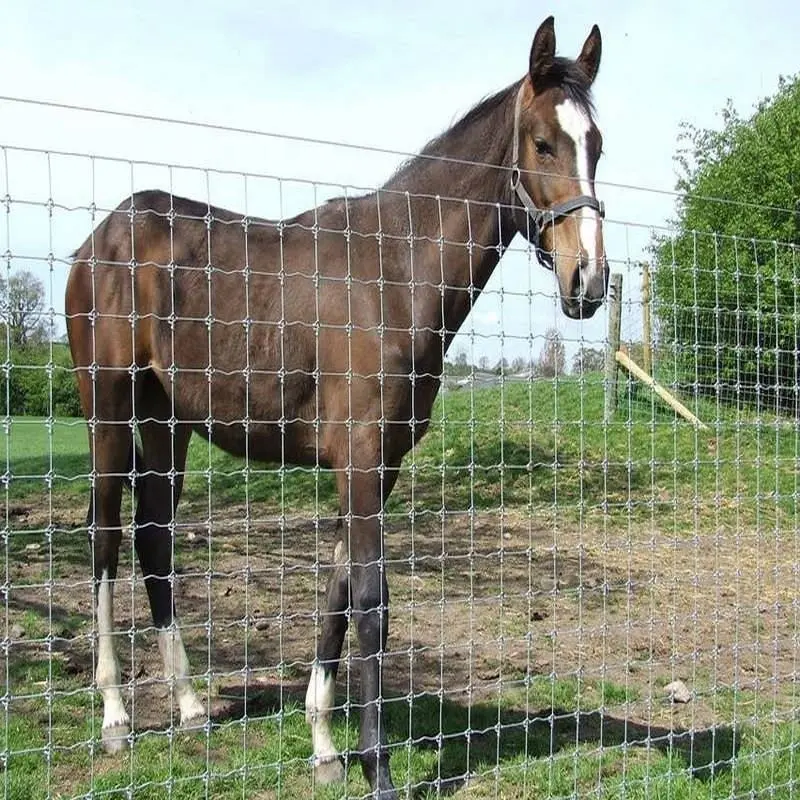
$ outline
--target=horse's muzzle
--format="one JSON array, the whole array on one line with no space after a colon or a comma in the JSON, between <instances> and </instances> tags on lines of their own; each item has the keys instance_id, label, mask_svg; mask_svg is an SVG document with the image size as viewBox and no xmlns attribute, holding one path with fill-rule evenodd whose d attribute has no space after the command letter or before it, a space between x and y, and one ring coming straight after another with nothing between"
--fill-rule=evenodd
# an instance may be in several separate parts
<instances>
[{"instance_id":1,"label":"horse's muzzle","mask_svg":"<svg viewBox=\"0 0 800 800\"><path fill-rule=\"evenodd\" d=\"M602 305L606 296L610 271L607 261L604 257L602 270L595 269L591 275L587 276L588 269L586 264L580 264L573 274L571 290L568 295L561 297L562 312L571 319L590 319Z\"/></svg>"}]
</instances>

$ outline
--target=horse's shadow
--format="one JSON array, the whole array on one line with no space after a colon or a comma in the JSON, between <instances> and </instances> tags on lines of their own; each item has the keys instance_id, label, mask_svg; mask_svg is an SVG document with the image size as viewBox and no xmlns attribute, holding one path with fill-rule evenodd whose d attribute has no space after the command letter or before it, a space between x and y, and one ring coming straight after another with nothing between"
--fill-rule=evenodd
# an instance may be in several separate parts
<instances>
[{"instance_id":1,"label":"horse's shadow","mask_svg":"<svg viewBox=\"0 0 800 800\"><path fill-rule=\"evenodd\" d=\"M524 756L530 759L546 758L577 744L596 743L606 748L651 747L666 754L679 755L691 768L691 774L696 780L707 781L729 769L739 749L739 738L733 726L720 725L698 730L645 725L599 711L581 711L576 709L548 708L526 711L521 708L504 708L499 711L496 703L478 702L468 706L433 694L414 696L411 713L405 696L388 697L384 715L389 743L395 743L411 736L414 748L439 750L439 758L430 773L417 779L412 797L423 797L432 789L439 794L452 794L466 784L477 768L490 769L496 764ZM277 714L287 699L303 704L305 684L264 687L247 693L247 711L250 716ZM230 693L231 702L213 717L215 723L238 719L244 711L244 690ZM356 760L353 755L343 754L351 766Z\"/></svg>"}]
</instances>

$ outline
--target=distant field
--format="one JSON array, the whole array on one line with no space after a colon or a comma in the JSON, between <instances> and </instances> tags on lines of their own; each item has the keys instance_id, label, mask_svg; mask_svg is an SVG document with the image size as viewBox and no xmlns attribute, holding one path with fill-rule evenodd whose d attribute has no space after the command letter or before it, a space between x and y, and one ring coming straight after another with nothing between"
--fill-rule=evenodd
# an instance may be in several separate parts
<instances>
[{"instance_id":1,"label":"distant field","mask_svg":"<svg viewBox=\"0 0 800 800\"><path fill-rule=\"evenodd\" d=\"M639 389L629 386L616 419L604 424L602 376L444 392L436 403L428 435L406 461L387 514L386 537L392 613L385 695L394 774L414 798L513 798L539 797L668 798L795 797L800 785L800 731L795 721L798 488L799 431L789 419L741 414L703 402L694 409L712 430L697 432ZM367 792L358 768L350 768L346 787L314 788L307 761L312 750L302 708L337 507L331 474L241 462L194 438L176 540L180 613L198 688L212 700L212 723L207 733L173 733L174 701L159 674L157 649L128 536L123 543L117 609L126 692L136 699L134 752L116 760L94 749L100 726L100 700L91 689L93 652L90 564L83 523L90 485L85 422L17 418L0 441L0 461L6 474L6 708L0 741L5 797L214 798L353 797ZM356 746L357 679L344 665L334 735L344 751ZM664 703L663 688L678 677L694 692L684 707Z\"/></svg>"},{"instance_id":2,"label":"distant field","mask_svg":"<svg viewBox=\"0 0 800 800\"><path fill-rule=\"evenodd\" d=\"M584 382L572 377L470 391L468 387L439 395L428 434L403 463L403 474L389 504L390 511L406 511L411 503L417 508L458 510L557 506L560 514L582 514L592 510L648 517L664 513L702 525L709 519L696 519L701 508L712 514L715 522L730 517L740 523L753 513L761 520L783 514L796 515L800 437L791 420L778 417L749 417L709 403L700 403L696 411L712 430L698 432L642 390L624 400L615 420L604 424L602 376L592 374ZM317 506L326 513L336 510L333 476L322 470L244 462L228 455L198 437L193 437L187 465L186 504L193 509L255 501L278 513L314 510ZM45 419L15 418L0 441L0 462L10 472L9 497L31 501L48 497L47 473L52 474L52 495L88 496L90 467L84 421L58 418L49 431Z\"/></svg>"}]
</instances>

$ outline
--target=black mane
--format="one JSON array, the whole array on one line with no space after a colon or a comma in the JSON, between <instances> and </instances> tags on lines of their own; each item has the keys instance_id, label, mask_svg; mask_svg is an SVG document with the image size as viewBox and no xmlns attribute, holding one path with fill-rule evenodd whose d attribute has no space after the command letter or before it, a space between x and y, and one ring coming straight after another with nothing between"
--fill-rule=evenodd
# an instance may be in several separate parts
<instances>
[{"instance_id":1,"label":"black mane","mask_svg":"<svg viewBox=\"0 0 800 800\"><path fill-rule=\"evenodd\" d=\"M417 156L405 161L390 178L386 185L395 184L399 179L407 177L410 171L425 162L426 158L449 157L470 159L470 154L457 152L453 147L454 143L459 141L461 134L476 124L484 123L505 111L506 104L516 95L523 78L480 101L450 127L428 142ZM594 118L594 105L591 93L591 82L579 63L567 57L555 57L546 73L538 78L538 91L554 88L560 89L566 97L586 112L590 119Z\"/></svg>"},{"instance_id":2,"label":"black mane","mask_svg":"<svg viewBox=\"0 0 800 800\"><path fill-rule=\"evenodd\" d=\"M593 118L595 110L591 92L591 84L585 72L578 62L566 57L555 57L548 71L540 80L539 91L551 88L560 88L567 99L571 100ZM445 141L458 136L463 130L472 126L475 122L491 116L502 107L511 92L515 96L522 81L520 80L480 101L448 129L430 141L421 151L421 155L441 155L441 146Z\"/></svg>"},{"instance_id":3,"label":"black mane","mask_svg":"<svg viewBox=\"0 0 800 800\"><path fill-rule=\"evenodd\" d=\"M503 109L510 104L511 92L515 93L521 81L516 82L480 101L455 123L427 143L417 155L404 161L384 185L387 189L404 187L408 178L421 170L428 170L432 161L450 159L471 161L476 159L478 140L474 139L467 142L469 146L467 150L462 150L465 144L463 133L471 130L476 124L484 129L483 139L489 138L489 129L494 132L501 126L500 121L490 126L486 125L487 121L507 112Z\"/></svg>"},{"instance_id":4,"label":"black mane","mask_svg":"<svg viewBox=\"0 0 800 800\"><path fill-rule=\"evenodd\" d=\"M497 110L501 108L512 90L516 92L521 81L499 91L480 101L469 110L455 123L449 128L428 142L421 151L420 155L436 155L440 154L442 144L452 137L456 137L465 129L470 127L477 121L493 115Z\"/></svg>"}]
</instances>

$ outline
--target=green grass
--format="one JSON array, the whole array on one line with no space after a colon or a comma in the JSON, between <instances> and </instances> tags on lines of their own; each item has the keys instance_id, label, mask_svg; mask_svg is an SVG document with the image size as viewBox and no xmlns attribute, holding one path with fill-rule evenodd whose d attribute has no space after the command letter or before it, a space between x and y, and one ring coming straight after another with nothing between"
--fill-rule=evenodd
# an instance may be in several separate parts
<instances>
[{"instance_id":1,"label":"green grass","mask_svg":"<svg viewBox=\"0 0 800 800\"><path fill-rule=\"evenodd\" d=\"M615 523L654 519L659 529L695 536L715 527L796 529L799 434L790 419L742 414L703 401L692 408L713 430L701 433L677 418L647 392L627 386L615 419L605 424L600 375L582 383L572 378L474 391L454 391L438 397L428 434L406 460L389 511L497 509ZM721 689L714 695L715 728L687 733L628 723L626 705L641 700L633 688L612 683L538 678L506 690L495 700L466 704L430 695L387 703L394 778L422 800L437 795L437 787L465 798L520 798L532 796L662 798L792 797L800 795L799 724L775 716L756 696ZM358 768L350 768L346 788L314 788L308 764L310 737L302 713L302 696L254 695L248 719L219 720L208 735L149 732L138 738L132 753L116 760L96 751L100 699L64 670L60 659L12 651L5 655L9 675L0 743L3 796L10 798L69 797L94 791L95 796L149 798L334 797L363 795L367 790ZM42 543L48 505L83 509L88 497L90 468L83 420L12 419L0 443L0 463L7 474L8 505L36 511L45 522L11 521L6 553L16 559L30 542ZM330 473L244 464L195 437L187 464L186 514L252 501L269 511L333 513L338 506ZM343 750L356 746L356 716L336 716L334 735ZM48 633L34 613L20 619L30 641ZM53 535L69 537L85 562L85 538L61 529ZM63 559L71 553L56 542Z\"/></svg>"},{"instance_id":2,"label":"green grass","mask_svg":"<svg viewBox=\"0 0 800 800\"><path fill-rule=\"evenodd\" d=\"M89 469L86 426L82 419L56 419L51 422L44 418L28 417L16 417L11 419L0 437L0 469L6 475L10 497L23 499L48 493L48 481L54 493L88 494L88 482L86 477Z\"/></svg>"},{"instance_id":3,"label":"green grass","mask_svg":"<svg viewBox=\"0 0 800 800\"><path fill-rule=\"evenodd\" d=\"M709 432L695 431L644 390L624 392L619 412L609 424L603 422L604 395L599 375L582 383L573 378L441 394L436 402L429 431L417 448L405 458L398 484L389 502L388 511L405 512L411 508L459 510L479 508L557 509L563 516L598 511L627 518L665 512L686 516L702 515L706 520L768 523L781 513L796 516L800 435L786 418L739 414L705 401L694 409L711 427ZM278 513L314 510L332 514L337 508L333 476L327 471L243 462L193 436L188 459L184 499L189 507L226 507L250 499ZM85 425L78 420L55 420L49 428L44 420L13 418L0 444L0 464L7 464L10 499L47 501L49 480L55 495L87 499L89 487Z\"/></svg>"},{"instance_id":4,"label":"green grass","mask_svg":"<svg viewBox=\"0 0 800 800\"><path fill-rule=\"evenodd\" d=\"M784 721L734 726L724 717L713 729L689 731L626 723L622 702L629 695L624 687L539 677L496 698L465 705L432 695L417 696L411 706L404 697L388 699L386 716L395 782L422 800L446 794L465 798L582 797L671 798L790 797L800 777L800 724ZM189 800L202 798L359 797L368 792L359 767L352 761L345 785L315 788L309 767L310 739L299 698L291 696L280 705L277 690L251 693L249 719L217 720L208 732L173 733L168 729L140 733L131 752L113 758L98 748L99 702L54 662L28 665L12 672L7 722L0 733L0 745L5 761L5 797L17 800L84 795ZM357 745L356 715L338 714L334 721L334 740L344 753Z\"/></svg>"}]
</instances>

